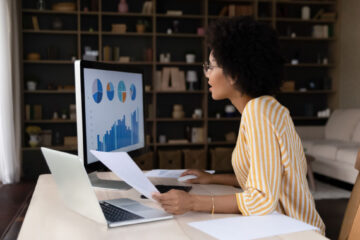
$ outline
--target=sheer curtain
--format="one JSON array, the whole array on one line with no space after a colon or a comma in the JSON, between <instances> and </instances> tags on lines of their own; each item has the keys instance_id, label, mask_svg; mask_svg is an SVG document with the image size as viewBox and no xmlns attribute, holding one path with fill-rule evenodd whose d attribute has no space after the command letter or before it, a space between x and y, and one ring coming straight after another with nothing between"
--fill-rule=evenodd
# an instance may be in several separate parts
<instances>
[{"instance_id":1,"label":"sheer curtain","mask_svg":"<svg viewBox=\"0 0 360 240\"><path fill-rule=\"evenodd\" d=\"M11 0L0 0L0 181L4 184L13 183L19 181L20 177L21 136L21 127L20 118L21 114L20 109L20 79L19 42L18 29L19 23L18 18L17 1Z\"/></svg>"}]
</instances>

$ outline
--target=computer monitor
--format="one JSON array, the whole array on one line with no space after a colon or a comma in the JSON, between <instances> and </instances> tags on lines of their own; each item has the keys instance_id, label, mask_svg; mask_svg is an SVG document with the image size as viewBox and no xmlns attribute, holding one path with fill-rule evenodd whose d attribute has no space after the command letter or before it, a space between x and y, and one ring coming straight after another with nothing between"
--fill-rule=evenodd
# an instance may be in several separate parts
<instances>
[{"instance_id":1,"label":"computer monitor","mask_svg":"<svg viewBox=\"0 0 360 240\"><path fill-rule=\"evenodd\" d=\"M90 152L91 149L108 152L115 151L120 151L132 153L143 150L145 146L144 129L143 92L143 74L140 72L126 70L122 67L118 65L78 60L74 63L75 69L76 104L77 122L78 150L78 155L84 162L85 166L88 171L98 170L101 164Z\"/></svg>"}]
</instances>

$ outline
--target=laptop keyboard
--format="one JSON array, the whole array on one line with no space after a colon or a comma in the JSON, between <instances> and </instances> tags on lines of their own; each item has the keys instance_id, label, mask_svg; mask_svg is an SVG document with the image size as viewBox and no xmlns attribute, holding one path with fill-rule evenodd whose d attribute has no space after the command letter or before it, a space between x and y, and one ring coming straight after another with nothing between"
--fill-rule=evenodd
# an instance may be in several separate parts
<instances>
[{"instance_id":1,"label":"laptop keyboard","mask_svg":"<svg viewBox=\"0 0 360 240\"><path fill-rule=\"evenodd\" d=\"M117 222L131 220L142 219L143 217L137 215L120 208L117 207L105 202L101 202L100 205L102 209L104 214L107 221L112 222Z\"/></svg>"},{"instance_id":2,"label":"laptop keyboard","mask_svg":"<svg viewBox=\"0 0 360 240\"><path fill-rule=\"evenodd\" d=\"M185 186L169 185L158 185L154 186L159 190L160 193L165 193L173 189L185 191L185 192L189 192L192 188L191 186Z\"/></svg>"}]
</instances>

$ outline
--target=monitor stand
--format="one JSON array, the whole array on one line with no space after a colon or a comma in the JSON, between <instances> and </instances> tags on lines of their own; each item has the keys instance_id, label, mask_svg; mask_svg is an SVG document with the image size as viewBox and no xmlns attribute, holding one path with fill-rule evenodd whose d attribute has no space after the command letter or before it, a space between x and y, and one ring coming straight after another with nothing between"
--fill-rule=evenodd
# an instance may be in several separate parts
<instances>
[{"instance_id":1,"label":"monitor stand","mask_svg":"<svg viewBox=\"0 0 360 240\"><path fill-rule=\"evenodd\" d=\"M110 189L127 190L131 188L132 187L123 181L109 180L105 180L98 178L97 173L98 172L93 172L89 174L88 173L89 179L93 187L103 188Z\"/></svg>"}]
</instances>

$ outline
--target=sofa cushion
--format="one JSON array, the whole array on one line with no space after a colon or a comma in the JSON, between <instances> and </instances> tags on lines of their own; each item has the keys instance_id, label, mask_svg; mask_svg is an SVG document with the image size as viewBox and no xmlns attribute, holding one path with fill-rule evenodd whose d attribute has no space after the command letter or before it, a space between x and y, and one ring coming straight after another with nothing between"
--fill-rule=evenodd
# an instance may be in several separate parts
<instances>
[{"instance_id":1,"label":"sofa cushion","mask_svg":"<svg viewBox=\"0 0 360 240\"><path fill-rule=\"evenodd\" d=\"M360 121L359 121L356 126L352 136L352 141L358 143L360 143Z\"/></svg>"},{"instance_id":2,"label":"sofa cushion","mask_svg":"<svg viewBox=\"0 0 360 240\"><path fill-rule=\"evenodd\" d=\"M337 151L336 157L336 161L347 163L353 166L355 165L356 160L360 145L352 145L354 146L339 147Z\"/></svg>"},{"instance_id":3,"label":"sofa cushion","mask_svg":"<svg viewBox=\"0 0 360 240\"><path fill-rule=\"evenodd\" d=\"M304 152L307 154L313 155L313 156L317 155L317 152L313 150L315 150L315 146L329 145L333 145L337 146L342 144L344 143L343 141L333 140L326 140L322 139L324 140L302 140L303 148L304 148Z\"/></svg>"},{"instance_id":4,"label":"sofa cushion","mask_svg":"<svg viewBox=\"0 0 360 240\"><path fill-rule=\"evenodd\" d=\"M316 145L321 144L325 144L331 142L336 142L333 140L323 140L325 139L317 140L312 140L304 139L306 140L302 140L302 144L304 149L304 153L308 154L313 155L313 147Z\"/></svg>"},{"instance_id":5,"label":"sofa cushion","mask_svg":"<svg viewBox=\"0 0 360 240\"><path fill-rule=\"evenodd\" d=\"M351 147L360 145L350 142L335 140L318 140L313 143L313 145L308 153L316 158L321 158L325 160L335 161L336 159L336 155L339 148L346 147L350 146Z\"/></svg>"},{"instance_id":6,"label":"sofa cushion","mask_svg":"<svg viewBox=\"0 0 360 240\"><path fill-rule=\"evenodd\" d=\"M302 140L302 143L304 150L305 153L309 153L310 154L312 150L312 148L314 145L315 141L311 140Z\"/></svg>"},{"instance_id":7,"label":"sofa cushion","mask_svg":"<svg viewBox=\"0 0 360 240\"><path fill-rule=\"evenodd\" d=\"M332 161L335 161L336 159L336 155L338 147L336 144L317 144L313 146L310 154L316 158L320 158L325 159Z\"/></svg>"},{"instance_id":8,"label":"sofa cushion","mask_svg":"<svg viewBox=\"0 0 360 240\"><path fill-rule=\"evenodd\" d=\"M356 126L360 119L360 109L337 109L339 110L335 110L329 119L326 125L325 130L325 139L328 139L344 141L350 141L353 134L352 134Z\"/></svg>"}]
</instances>

